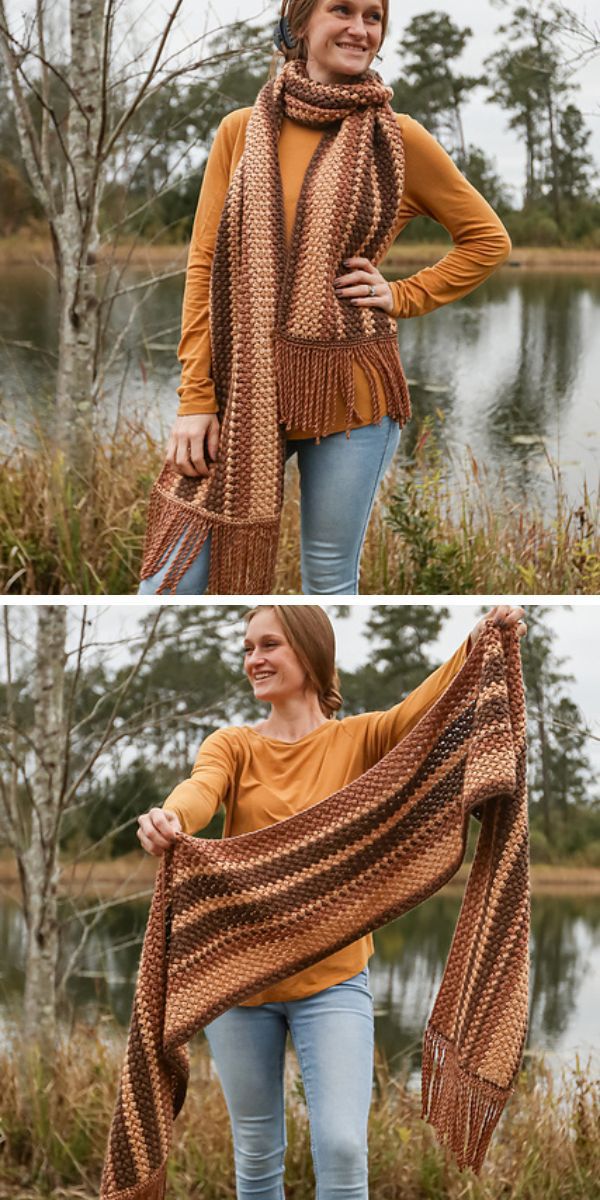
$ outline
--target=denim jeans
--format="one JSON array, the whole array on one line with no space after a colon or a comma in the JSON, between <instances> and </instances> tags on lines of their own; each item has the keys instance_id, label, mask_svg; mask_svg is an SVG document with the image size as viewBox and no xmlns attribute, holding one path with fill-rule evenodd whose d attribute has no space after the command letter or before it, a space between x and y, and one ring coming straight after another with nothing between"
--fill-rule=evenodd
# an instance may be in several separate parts
<instances>
[{"instance_id":1,"label":"denim jeans","mask_svg":"<svg viewBox=\"0 0 600 1200\"><path fill-rule=\"evenodd\" d=\"M302 594L358 594L360 556L377 490L399 444L400 430L397 423L384 414L380 424L372 424L353 429L348 439L343 431L325 436L318 445L315 438L287 439L286 460L297 452L300 479L301 553ZM210 534L196 557L189 566L176 588L176 594L203 595L207 587L210 561ZM177 551L176 545L169 559L160 570L139 584L138 595L154 594Z\"/></svg>"},{"instance_id":2,"label":"denim jeans","mask_svg":"<svg viewBox=\"0 0 600 1200\"><path fill-rule=\"evenodd\" d=\"M368 987L369 965L355 976L299 1000L267 1003L251 1007L234 1006L203 1027L232 1124L237 1200L284 1200L284 1157L287 1144L284 1097L285 1047L288 1027L301 1072L307 1104L317 1200L368 1200L368 1158L367 1129L372 1090L374 1050L373 996Z\"/></svg>"}]
</instances>

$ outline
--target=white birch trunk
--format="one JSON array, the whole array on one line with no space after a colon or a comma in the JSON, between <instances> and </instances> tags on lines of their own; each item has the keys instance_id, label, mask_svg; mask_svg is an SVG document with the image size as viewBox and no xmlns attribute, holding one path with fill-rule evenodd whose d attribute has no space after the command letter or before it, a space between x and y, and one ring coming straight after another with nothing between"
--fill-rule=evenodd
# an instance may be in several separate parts
<instances>
[{"instance_id":1,"label":"white birch trunk","mask_svg":"<svg viewBox=\"0 0 600 1200\"><path fill-rule=\"evenodd\" d=\"M58 842L65 754L64 681L67 607L63 605L38 607L34 675L33 760L31 778L31 831L27 847L19 856L19 867L22 881L27 935L24 1006L24 1031L27 1044L34 1043L44 1050L53 1049L56 1030L56 989L59 943L57 897L59 875Z\"/></svg>"}]
</instances>

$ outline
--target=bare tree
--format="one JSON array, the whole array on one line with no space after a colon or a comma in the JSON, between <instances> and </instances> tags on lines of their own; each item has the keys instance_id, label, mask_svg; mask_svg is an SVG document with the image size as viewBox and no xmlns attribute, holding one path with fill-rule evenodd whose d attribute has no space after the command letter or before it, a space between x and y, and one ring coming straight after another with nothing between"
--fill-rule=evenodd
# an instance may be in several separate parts
<instances>
[{"instance_id":1,"label":"bare tree","mask_svg":"<svg viewBox=\"0 0 600 1200\"><path fill-rule=\"evenodd\" d=\"M128 900L150 897L151 887L135 891L137 866L112 890L111 896L80 907L79 897L71 887L62 896L59 912L59 888L63 872L86 854L92 861L105 847L106 841L137 820L135 816L123 824L115 813L105 821L100 837L82 852L68 855L68 864L61 862L61 832L86 807L86 788L105 775L115 756L163 728L168 700L158 703L155 684L146 685L158 659L171 645L186 646L186 622L174 621L170 606L154 606L140 618L137 636L97 643L92 629L94 608L58 605L4 605L0 684L0 842L13 852L18 867L26 938L23 1018L25 1042L38 1048L47 1062L52 1060L56 1039L58 1006L95 930L110 907ZM235 705L245 689L242 678L220 675L215 663L210 683L193 701L184 684L177 686L177 732L211 722L224 705ZM209 644L221 611L209 617L203 608L194 633ZM106 667L110 656L116 652L127 660L103 672L96 692L92 686L99 663Z\"/></svg>"},{"instance_id":2,"label":"bare tree","mask_svg":"<svg viewBox=\"0 0 600 1200\"><path fill-rule=\"evenodd\" d=\"M82 722L74 722L75 704L86 646L87 608L82 611L74 667L67 679L67 607L59 604L26 609L31 618L35 612L37 623L35 644L31 652L31 715L20 699L14 660L19 642L11 626L12 607L3 606L5 678L3 687L4 712L0 721L0 813L3 840L15 854L18 866L27 939L24 1008L24 1032L28 1042L34 1042L47 1054L55 1045L57 998L70 971L65 971L61 982L57 976L59 953L58 888L60 878L59 837L62 816L102 756L117 739L130 734L130 723L117 726L120 709L138 674L155 639L163 609L158 607L130 667L115 685L102 731L92 738L74 771L71 765L73 746ZM68 967L72 967L92 928L87 924Z\"/></svg>"},{"instance_id":3,"label":"bare tree","mask_svg":"<svg viewBox=\"0 0 600 1200\"><path fill-rule=\"evenodd\" d=\"M19 35L9 25L5 0L0 0L0 51L10 85L9 92L22 158L34 194L47 220L54 254L59 305L59 336L56 387L56 432L80 470L89 471L94 413L107 370L115 363L139 307L161 280L183 274L185 267L160 273L125 286L122 282L128 259L117 274L107 272L102 289L98 269L100 255L108 243L114 247L128 214L110 227L108 238L99 235L98 216L110 169L119 154L120 173L133 175L131 123L158 92L182 77L240 54L239 46L197 58L197 45L207 36L206 32L187 46L188 61L179 65L166 50L184 0L173 0L150 50L139 52L135 60L119 73L114 62L115 21L124 11L118 0L68 0L70 51L67 63L59 51L53 54L47 49L52 29L45 0L36 0L35 13ZM106 328L117 296L134 295L135 304L107 353ZM32 114L39 109L39 121ZM110 264L110 254L102 256Z\"/></svg>"}]
</instances>

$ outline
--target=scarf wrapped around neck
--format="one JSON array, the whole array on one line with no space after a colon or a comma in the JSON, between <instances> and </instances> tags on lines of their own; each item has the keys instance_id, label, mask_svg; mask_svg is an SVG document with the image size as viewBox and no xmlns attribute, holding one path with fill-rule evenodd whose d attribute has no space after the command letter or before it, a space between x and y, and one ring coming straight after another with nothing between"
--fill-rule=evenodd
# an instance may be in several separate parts
<instances>
[{"instance_id":1,"label":"scarf wrapped around neck","mask_svg":"<svg viewBox=\"0 0 600 1200\"><path fill-rule=\"evenodd\" d=\"M449 1147L461 1169L480 1170L494 1128L515 1085L527 1032L530 905L529 850L526 778L526 716L518 634L487 622L474 648L448 687L402 741L359 777L308 809L250 833L214 840L180 834L160 859L141 956L128 1039L102 1176L100 1200L163 1200L174 1121L184 1102L190 1073L186 1044L198 1030L231 1007L395 919L438 891L457 871L465 855L470 813L482 823L445 969L424 1034L422 1058L422 1117L430 1122L441 1144Z\"/></svg>"},{"instance_id":2,"label":"scarf wrapped around neck","mask_svg":"<svg viewBox=\"0 0 600 1200\"><path fill-rule=\"evenodd\" d=\"M272 594L283 497L286 428L303 428L319 439L331 428L338 386L345 400L347 436L354 413L353 360L357 360L368 378L376 420L381 418L373 370L382 378L389 416L403 426L411 414L409 391L399 355L396 320L378 306L355 306L335 295L334 280L344 272L343 259L361 255L377 266L391 245L404 185L405 166L403 137L390 103L393 91L372 68L347 84L324 84L310 79L303 60L292 60L260 90L247 127L244 151L229 186L218 228L209 289L209 313L213 380L219 409L220 435L218 458L205 478L186 478L165 462L151 492L141 577L146 579L160 569L180 542L159 591L173 590L210 533L209 594ZM286 243L278 143L283 116L324 132L305 173L289 248Z\"/></svg>"}]
</instances>

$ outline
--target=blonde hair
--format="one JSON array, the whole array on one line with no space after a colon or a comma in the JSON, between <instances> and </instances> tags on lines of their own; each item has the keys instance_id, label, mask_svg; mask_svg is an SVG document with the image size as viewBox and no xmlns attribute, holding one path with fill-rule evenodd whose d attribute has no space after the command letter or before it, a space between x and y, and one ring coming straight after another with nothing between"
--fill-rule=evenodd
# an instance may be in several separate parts
<instances>
[{"instance_id":1,"label":"blonde hair","mask_svg":"<svg viewBox=\"0 0 600 1200\"><path fill-rule=\"evenodd\" d=\"M274 79L277 73L277 68L282 59L286 62L295 59L300 58L307 62L307 44L304 38L299 36L298 31L307 25L319 0L282 0L280 12L280 18L286 13L292 35L298 39L296 47L290 48L283 44L281 50L275 49L270 61L268 79ZM382 30L379 48L380 50L386 36L389 19L389 0L382 0L383 11L381 25Z\"/></svg>"},{"instance_id":2,"label":"blonde hair","mask_svg":"<svg viewBox=\"0 0 600 1200\"><path fill-rule=\"evenodd\" d=\"M258 605L244 614L247 627L252 617L265 608L275 612L284 630L287 639L304 669L310 682L317 694L321 710L330 719L343 703L339 688L339 678L335 663L335 633L331 622L324 609L317 605L275 605Z\"/></svg>"}]
</instances>

